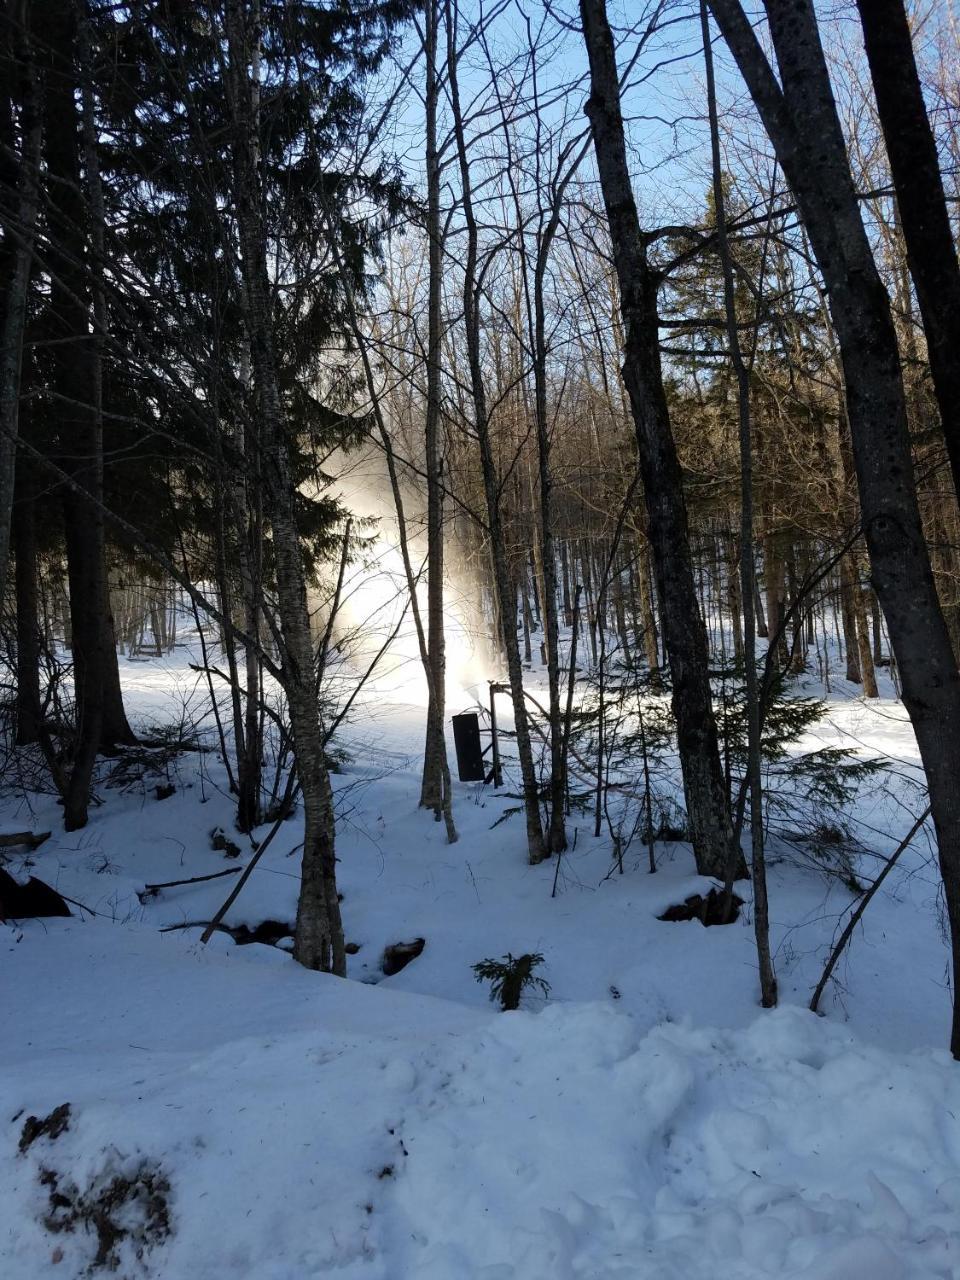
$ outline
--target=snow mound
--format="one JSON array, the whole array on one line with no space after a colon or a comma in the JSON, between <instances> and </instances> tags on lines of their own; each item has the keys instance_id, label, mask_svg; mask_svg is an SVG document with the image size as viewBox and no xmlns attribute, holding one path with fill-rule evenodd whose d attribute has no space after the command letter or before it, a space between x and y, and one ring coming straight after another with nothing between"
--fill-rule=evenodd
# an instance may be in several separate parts
<instances>
[{"instance_id":1,"label":"snow mound","mask_svg":"<svg viewBox=\"0 0 960 1280\"><path fill-rule=\"evenodd\" d=\"M84 1232L54 1235L41 1225L46 1202L38 1174L50 1167L83 1186L114 1166L149 1159L170 1179L172 1235L139 1261L121 1246L119 1275L182 1280L297 1280L334 1275L349 1280L747 1280L756 1277L807 1277L819 1280L914 1280L960 1276L960 1072L944 1052L898 1054L864 1044L843 1028L794 1008L762 1015L744 1030L714 1030L667 1022L649 1029L627 1011L596 1003L548 1003L539 1013L500 1013L306 973L280 954L267 965L238 951L199 952L191 941L134 929L57 922L19 934L4 929L3 1025L16 1030L0 1046L0 1252L5 1280L82 1276L97 1246ZM23 1120L69 1100L73 1111L67 1131L16 1153Z\"/></svg>"}]
</instances>

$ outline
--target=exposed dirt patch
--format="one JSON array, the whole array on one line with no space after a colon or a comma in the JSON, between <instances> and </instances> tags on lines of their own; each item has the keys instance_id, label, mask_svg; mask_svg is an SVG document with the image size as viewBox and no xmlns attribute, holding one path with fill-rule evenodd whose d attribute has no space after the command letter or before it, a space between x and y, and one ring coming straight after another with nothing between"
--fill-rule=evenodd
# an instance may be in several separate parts
<instances>
[{"instance_id":1,"label":"exposed dirt patch","mask_svg":"<svg viewBox=\"0 0 960 1280\"><path fill-rule=\"evenodd\" d=\"M706 895L695 894L689 897L682 903L671 906L657 918L663 921L676 922L696 920L706 927L717 925L730 924L737 920L744 901L734 894L727 910L724 893L712 888Z\"/></svg>"},{"instance_id":2,"label":"exposed dirt patch","mask_svg":"<svg viewBox=\"0 0 960 1280\"><path fill-rule=\"evenodd\" d=\"M413 960L421 954L425 946L425 939L421 937L407 942L398 942L385 948L381 964L382 971L385 976L392 976L402 970Z\"/></svg>"},{"instance_id":3,"label":"exposed dirt patch","mask_svg":"<svg viewBox=\"0 0 960 1280\"><path fill-rule=\"evenodd\" d=\"M82 1230L96 1238L96 1251L86 1273L98 1270L115 1271L120 1264L119 1247L128 1240L138 1261L149 1250L164 1242L171 1233L170 1183L160 1167L151 1161L144 1160L131 1171L124 1173L104 1172L93 1178L83 1191L73 1180L51 1168L41 1168L39 1182L48 1191L48 1209L42 1220L47 1230L56 1233L71 1233Z\"/></svg>"},{"instance_id":4,"label":"exposed dirt patch","mask_svg":"<svg viewBox=\"0 0 960 1280\"><path fill-rule=\"evenodd\" d=\"M57 1107L44 1117L29 1116L24 1123L18 1145L18 1150L22 1155L40 1136L55 1140L69 1127L71 1108L68 1102Z\"/></svg>"},{"instance_id":5,"label":"exposed dirt patch","mask_svg":"<svg viewBox=\"0 0 960 1280\"><path fill-rule=\"evenodd\" d=\"M227 930L234 939L237 945L247 945L253 943L260 943L268 945L274 945L282 939L292 937L294 933L294 927L286 922L270 919L266 919L252 928L246 925L231 927Z\"/></svg>"}]
</instances>

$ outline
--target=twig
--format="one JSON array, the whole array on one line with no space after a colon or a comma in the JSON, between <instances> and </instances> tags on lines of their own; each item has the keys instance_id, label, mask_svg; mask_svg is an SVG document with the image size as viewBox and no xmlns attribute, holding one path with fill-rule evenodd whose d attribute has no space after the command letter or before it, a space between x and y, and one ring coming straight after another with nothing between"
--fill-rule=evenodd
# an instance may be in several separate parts
<instances>
[{"instance_id":1,"label":"twig","mask_svg":"<svg viewBox=\"0 0 960 1280\"><path fill-rule=\"evenodd\" d=\"M89 907L85 904L77 900L71 898L57 890L54 891L66 902L91 915L108 919L112 918L106 913L97 911ZM47 917L33 917L45 919Z\"/></svg>"},{"instance_id":2,"label":"twig","mask_svg":"<svg viewBox=\"0 0 960 1280\"><path fill-rule=\"evenodd\" d=\"M230 875L239 874L241 868L233 867L218 872L174 881L154 884L145 884L144 889L137 893L142 903L144 896L151 896L163 889L213 880L219 878Z\"/></svg>"},{"instance_id":3,"label":"twig","mask_svg":"<svg viewBox=\"0 0 960 1280\"><path fill-rule=\"evenodd\" d=\"M202 945L206 945L215 930L220 927L224 916L238 896L262 856L266 851L285 820L288 811L285 804L281 811L281 816L277 818L268 834L258 847L229 895L204 930L200 940ZM295 776L292 772L287 784L291 800L299 790L298 782L293 788L289 786Z\"/></svg>"},{"instance_id":4,"label":"twig","mask_svg":"<svg viewBox=\"0 0 960 1280\"><path fill-rule=\"evenodd\" d=\"M843 951L855 928L873 897L901 855L910 844L929 816L931 809L929 804L890 857L883 869L861 899L846 925L833 949L809 1004L810 1010L816 1014L821 996Z\"/></svg>"},{"instance_id":5,"label":"twig","mask_svg":"<svg viewBox=\"0 0 960 1280\"><path fill-rule=\"evenodd\" d=\"M206 923L202 921L189 921L161 927L158 932L163 933L201 927ZM229 927L223 925L210 923L207 927L211 932L215 929L223 932L230 933Z\"/></svg>"}]
</instances>

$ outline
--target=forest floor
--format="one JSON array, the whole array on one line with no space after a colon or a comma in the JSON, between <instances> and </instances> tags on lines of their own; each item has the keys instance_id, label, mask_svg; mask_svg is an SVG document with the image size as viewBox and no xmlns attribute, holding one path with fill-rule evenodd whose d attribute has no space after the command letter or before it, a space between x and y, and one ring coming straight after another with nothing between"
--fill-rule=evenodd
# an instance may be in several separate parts
<instances>
[{"instance_id":1,"label":"forest floor","mask_svg":"<svg viewBox=\"0 0 960 1280\"><path fill-rule=\"evenodd\" d=\"M247 862L251 846L235 833L222 765L214 752L180 754L169 767L173 794L158 800L155 778L100 789L87 829L65 836L53 797L8 798L0 812L0 831L53 830L36 852L6 850L7 869L43 879L89 910L0 928L0 1275L10 1280L112 1273L123 1277L387 1280L696 1280L807 1277L813 1280L912 1280L960 1277L960 1070L947 1054L949 999L937 871L925 838L909 851L869 908L816 1018L805 1009L833 938L857 898L808 853L774 840L769 888L781 1008L759 1010L749 888L739 921L725 928L659 921L663 909L704 888L685 843L658 843L655 876L637 840L612 874L610 837L595 838L589 814L570 819L576 842L560 861L529 868L515 799L478 784L456 784L457 845L416 805L424 706L395 678L369 687L341 738L351 757L337 777L339 877L350 957L348 982L303 971L281 947L198 937L235 877L144 893L145 885L214 873ZM834 681L826 717L810 737L888 756L891 772L867 783L849 819L858 839L853 866L868 883L918 813L916 749L902 710L889 694L871 706ZM232 925L293 921L298 883L298 818L286 822L226 920ZM140 728L174 719L194 696L187 647L164 659L121 661L128 707ZM500 1013L471 971L483 958L540 951L550 996L526 996L520 1012ZM380 969L385 946L423 937L424 952L392 978ZM18 1150L28 1116L45 1117L65 1103L70 1114ZM242 846L236 862L210 846L216 827Z\"/></svg>"}]
</instances>

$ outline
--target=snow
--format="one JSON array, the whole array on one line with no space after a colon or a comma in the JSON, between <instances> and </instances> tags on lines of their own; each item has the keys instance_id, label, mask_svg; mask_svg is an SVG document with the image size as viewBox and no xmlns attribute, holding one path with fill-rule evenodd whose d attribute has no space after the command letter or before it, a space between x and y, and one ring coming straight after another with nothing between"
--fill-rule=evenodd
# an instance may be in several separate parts
<instances>
[{"instance_id":1,"label":"snow","mask_svg":"<svg viewBox=\"0 0 960 1280\"><path fill-rule=\"evenodd\" d=\"M686 845L659 845L660 869L651 877L639 846L611 876L611 847L583 817L554 884L555 863L527 867L519 817L492 825L515 800L469 784L456 784L457 846L416 806L423 709L393 674L364 696L345 735L353 759L337 779L339 880L348 940L357 944L347 982L303 971L281 948L236 945L222 933L202 948L194 924L208 920L234 882L231 876L138 898L145 884L213 873L233 865L209 846L215 826L236 838L222 768L212 753L179 757L173 797L103 788L87 829L65 836L50 796L0 809L0 827L54 831L40 850L7 859L14 873L31 871L96 913L0 927L0 1276L7 1280L84 1276L97 1248L90 1233L50 1233L41 1170L52 1167L82 1187L149 1159L171 1183L171 1236L137 1260L129 1241L118 1248L121 1277L391 1280L750 1280L761 1277L882 1280L960 1277L960 1071L944 1050L949 1006L936 870L925 842L908 852L870 908L817 1018L805 1008L838 925L854 899L845 887L783 857L771 867L772 929L783 1007L758 1010L749 896L740 920L725 929L659 922L662 909L703 888ZM837 681L827 718L812 735L827 744L852 736L897 762L894 774L867 789L852 817L874 854L887 855L910 825L916 750L900 707L889 696L870 707ZM294 918L300 827L288 821L227 918L230 924ZM168 720L203 693L182 649L170 658L121 664L133 718ZM470 966L508 952L542 951L550 992L505 1015L491 1005ZM69 1129L16 1152L24 1120L70 1102ZM423 955L387 979L378 964L387 943L425 937Z\"/></svg>"}]
</instances>

